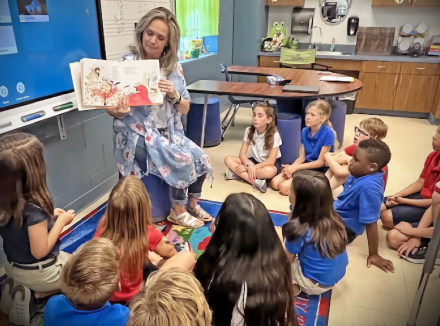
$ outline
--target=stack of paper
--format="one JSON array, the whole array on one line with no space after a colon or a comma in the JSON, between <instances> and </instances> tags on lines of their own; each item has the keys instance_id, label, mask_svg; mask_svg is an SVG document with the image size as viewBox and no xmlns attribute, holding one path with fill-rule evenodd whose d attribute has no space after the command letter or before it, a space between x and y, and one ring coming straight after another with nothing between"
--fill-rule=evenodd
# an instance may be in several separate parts
<instances>
[{"instance_id":1,"label":"stack of paper","mask_svg":"<svg viewBox=\"0 0 440 326\"><path fill-rule=\"evenodd\" d=\"M320 78L320 81L338 82L354 82L354 78L352 77L347 77L329 76L324 76Z\"/></svg>"},{"instance_id":2,"label":"stack of paper","mask_svg":"<svg viewBox=\"0 0 440 326\"><path fill-rule=\"evenodd\" d=\"M121 61L123 62L92 59L83 59L79 62L71 63L70 67L79 110L104 109L115 107L118 105L119 98L128 95L128 106L154 105L159 105L163 104L163 95L158 86L158 83L161 76L160 71L159 60L153 60Z\"/></svg>"}]
</instances>

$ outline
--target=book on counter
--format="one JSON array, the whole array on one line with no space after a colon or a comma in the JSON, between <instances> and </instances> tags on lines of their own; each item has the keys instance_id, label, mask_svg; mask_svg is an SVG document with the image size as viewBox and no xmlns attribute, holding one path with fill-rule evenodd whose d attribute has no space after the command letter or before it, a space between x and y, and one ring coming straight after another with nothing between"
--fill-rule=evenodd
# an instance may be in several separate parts
<instances>
[{"instance_id":1,"label":"book on counter","mask_svg":"<svg viewBox=\"0 0 440 326\"><path fill-rule=\"evenodd\" d=\"M163 95L159 88L158 83L161 76L161 72L158 60L116 61L112 61L93 59L83 59L79 62L75 62L70 64L71 73L78 104L78 110L105 109L116 107L120 98L128 94L128 106L154 105L159 105L163 104Z\"/></svg>"},{"instance_id":2,"label":"book on counter","mask_svg":"<svg viewBox=\"0 0 440 326\"><path fill-rule=\"evenodd\" d=\"M330 76L324 76L320 78L320 81L338 82L354 82L355 79L352 77L348 77Z\"/></svg>"}]
</instances>

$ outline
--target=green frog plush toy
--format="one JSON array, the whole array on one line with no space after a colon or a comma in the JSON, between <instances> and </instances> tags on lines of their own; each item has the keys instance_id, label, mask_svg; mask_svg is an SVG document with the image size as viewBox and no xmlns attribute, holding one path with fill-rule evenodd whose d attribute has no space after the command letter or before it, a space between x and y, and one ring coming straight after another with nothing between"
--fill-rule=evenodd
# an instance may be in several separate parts
<instances>
[{"instance_id":1,"label":"green frog plush toy","mask_svg":"<svg viewBox=\"0 0 440 326\"><path fill-rule=\"evenodd\" d=\"M285 46L287 42L286 34L286 28L284 24L284 22L278 23L279 22L274 22L273 26L268 35L269 38L272 38L272 45L273 51L279 51L281 47L281 46Z\"/></svg>"}]
</instances>

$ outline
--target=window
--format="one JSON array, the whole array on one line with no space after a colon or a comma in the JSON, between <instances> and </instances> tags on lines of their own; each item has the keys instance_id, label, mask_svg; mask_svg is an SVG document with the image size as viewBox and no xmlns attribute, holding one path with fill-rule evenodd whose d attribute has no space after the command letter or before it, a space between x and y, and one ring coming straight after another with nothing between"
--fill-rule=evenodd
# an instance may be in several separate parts
<instances>
[{"instance_id":1,"label":"window","mask_svg":"<svg viewBox=\"0 0 440 326\"><path fill-rule=\"evenodd\" d=\"M197 46L202 50L201 56L203 56L203 49L210 53L217 52L219 15L219 8L220 0L176 0L176 17L180 27L181 32L180 49L179 57L185 54L187 59L193 49Z\"/></svg>"}]
</instances>

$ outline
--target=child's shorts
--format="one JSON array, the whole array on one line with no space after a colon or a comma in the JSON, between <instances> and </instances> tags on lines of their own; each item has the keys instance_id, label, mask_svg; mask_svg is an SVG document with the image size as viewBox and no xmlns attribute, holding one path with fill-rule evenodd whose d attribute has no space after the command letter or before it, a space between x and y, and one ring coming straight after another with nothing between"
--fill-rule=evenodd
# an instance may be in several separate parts
<instances>
[{"instance_id":1,"label":"child's shorts","mask_svg":"<svg viewBox=\"0 0 440 326\"><path fill-rule=\"evenodd\" d=\"M282 169L283 171L283 166L282 168L280 158L277 158L275 164L276 169L277 167L277 174L281 173ZM251 157L248 158L252 163L256 164L254 165L261 163L257 161L256 162L255 158Z\"/></svg>"},{"instance_id":2,"label":"child's shorts","mask_svg":"<svg viewBox=\"0 0 440 326\"><path fill-rule=\"evenodd\" d=\"M421 219L426 211L429 207L421 207L409 205L398 205L391 208L393 219L393 224L396 225L402 222L406 222L410 224L414 227L417 227ZM404 197L404 198L413 199L425 199L419 192L412 194ZM385 197L383 202L386 206L386 201L388 197Z\"/></svg>"},{"instance_id":3,"label":"child's shorts","mask_svg":"<svg viewBox=\"0 0 440 326\"><path fill-rule=\"evenodd\" d=\"M313 282L312 280L308 278L303 275L302 271L298 257L297 257L291 266L292 268L292 283L298 285L301 289L301 291L306 293L310 295L319 295L323 293L328 291L333 288L333 286L327 287L322 286L318 283Z\"/></svg>"},{"instance_id":4,"label":"child's shorts","mask_svg":"<svg viewBox=\"0 0 440 326\"><path fill-rule=\"evenodd\" d=\"M55 263L49 267L32 270L25 270L18 267L17 266L6 261L5 266L5 271L8 276L12 278L18 283L25 286L34 291L39 292L46 292L60 290L60 274L63 267L69 258L69 254L62 251L60 251ZM54 260L52 258L45 261L34 264L30 264L22 265L27 267L34 266L39 266L44 265Z\"/></svg>"}]
</instances>

